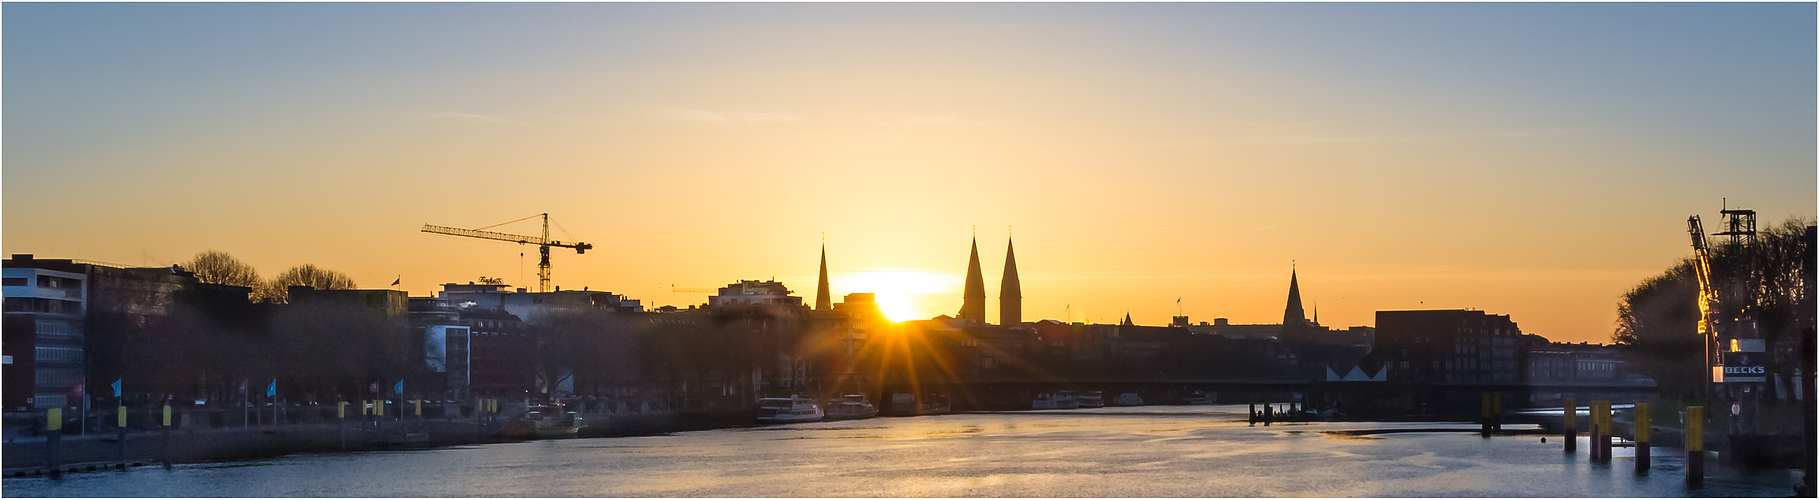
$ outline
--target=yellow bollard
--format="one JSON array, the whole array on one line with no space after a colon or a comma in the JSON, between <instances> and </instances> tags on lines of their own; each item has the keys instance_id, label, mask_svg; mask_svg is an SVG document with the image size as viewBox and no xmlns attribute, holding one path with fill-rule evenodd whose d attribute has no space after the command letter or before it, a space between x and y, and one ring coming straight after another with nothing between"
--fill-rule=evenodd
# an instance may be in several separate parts
<instances>
[{"instance_id":1,"label":"yellow bollard","mask_svg":"<svg viewBox=\"0 0 1819 500\"><path fill-rule=\"evenodd\" d=\"M172 407L168 404L163 406L162 413L162 425L169 428L172 424Z\"/></svg>"},{"instance_id":2,"label":"yellow bollard","mask_svg":"<svg viewBox=\"0 0 1819 500\"><path fill-rule=\"evenodd\" d=\"M1599 444L1600 448L1599 455L1601 461L1608 462L1612 459L1612 442L1614 438L1614 428L1612 414L1612 406L1609 400L1602 401L1599 418L1601 419L1600 426L1601 431Z\"/></svg>"},{"instance_id":3,"label":"yellow bollard","mask_svg":"<svg viewBox=\"0 0 1819 500\"><path fill-rule=\"evenodd\" d=\"M48 433L46 437L45 452L45 463L52 477L61 477L62 461L61 444L63 419L61 408L51 408L46 410L46 429Z\"/></svg>"},{"instance_id":4,"label":"yellow bollard","mask_svg":"<svg viewBox=\"0 0 1819 500\"><path fill-rule=\"evenodd\" d=\"M374 399L374 411L376 416L383 417L385 410L385 399Z\"/></svg>"},{"instance_id":5,"label":"yellow bollard","mask_svg":"<svg viewBox=\"0 0 1819 500\"><path fill-rule=\"evenodd\" d=\"M1635 406L1634 431L1636 470L1637 474L1646 474L1650 466L1650 418L1649 411L1650 405L1646 403L1637 403Z\"/></svg>"},{"instance_id":6,"label":"yellow bollard","mask_svg":"<svg viewBox=\"0 0 1819 500\"><path fill-rule=\"evenodd\" d=\"M422 413L421 410L421 405L422 399L413 400L414 408L414 415L420 417Z\"/></svg>"},{"instance_id":7,"label":"yellow bollard","mask_svg":"<svg viewBox=\"0 0 1819 500\"><path fill-rule=\"evenodd\" d=\"M127 415L128 417L127 409L124 405L118 406L117 419L117 427L124 428L127 426Z\"/></svg>"},{"instance_id":8,"label":"yellow bollard","mask_svg":"<svg viewBox=\"0 0 1819 500\"><path fill-rule=\"evenodd\" d=\"M345 408L348 403L344 401L340 401L342 402L337 402L337 419L346 419L346 413Z\"/></svg>"},{"instance_id":9,"label":"yellow bollard","mask_svg":"<svg viewBox=\"0 0 1819 500\"><path fill-rule=\"evenodd\" d=\"M369 400L361 399L361 409L363 417L369 415L370 415L370 404Z\"/></svg>"},{"instance_id":10,"label":"yellow bollard","mask_svg":"<svg viewBox=\"0 0 1819 500\"><path fill-rule=\"evenodd\" d=\"M1690 406L1685 409L1686 465L1686 481L1689 486L1699 485L1703 480L1703 466L1705 455L1703 448L1703 406Z\"/></svg>"},{"instance_id":11,"label":"yellow bollard","mask_svg":"<svg viewBox=\"0 0 1819 500\"><path fill-rule=\"evenodd\" d=\"M1576 407L1574 399L1568 398L1563 401L1564 411L1564 451L1567 453L1572 453L1576 451Z\"/></svg>"},{"instance_id":12,"label":"yellow bollard","mask_svg":"<svg viewBox=\"0 0 1819 500\"><path fill-rule=\"evenodd\" d=\"M1607 430L1602 426L1603 422L1600 416L1603 411L1603 401L1595 400L1589 404L1590 413L1588 417L1589 431L1590 461L1597 462L1602 460L1600 453L1602 449L1600 445L1603 433Z\"/></svg>"}]
</instances>

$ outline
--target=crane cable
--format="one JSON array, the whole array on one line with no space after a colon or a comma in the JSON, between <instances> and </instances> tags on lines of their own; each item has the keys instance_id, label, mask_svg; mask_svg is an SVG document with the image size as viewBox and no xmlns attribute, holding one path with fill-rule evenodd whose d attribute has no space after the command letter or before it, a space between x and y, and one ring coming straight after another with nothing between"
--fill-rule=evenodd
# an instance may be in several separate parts
<instances>
[{"instance_id":1,"label":"crane cable","mask_svg":"<svg viewBox=\"0 0 1819 500\"><path fill-rule=\"evenodd\" d=\"M474 229L477 230L483 230L514 223L545 215L541 213L540 214L536 214L522 218L506 222L483 227Z\"/></svg>"}]
</instances>

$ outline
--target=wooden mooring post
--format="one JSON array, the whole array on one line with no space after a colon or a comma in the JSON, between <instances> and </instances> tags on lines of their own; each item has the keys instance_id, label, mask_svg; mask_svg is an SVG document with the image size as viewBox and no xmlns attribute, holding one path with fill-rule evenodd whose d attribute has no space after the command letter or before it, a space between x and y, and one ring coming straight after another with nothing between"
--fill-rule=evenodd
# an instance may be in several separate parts
<instances>
[{"instance_id":1,"label":"wooden mooring post","mask_svg":"<svg viewBox=\"0 0 1819 500\"><path fill-rule=\"evenodd\" d=\"M1571 398L1568 398L1563 401L1564 407L1564 423L1563 427L1564 449L1565 453L1576 453L1576 440L1577 436L1576 427L1577 414L1575 401Z\"/></svg>"},{"instance_id":2,"label":"wooden mooring post","mask_svg":"<svg viewBox=\"0 0 1819 500\"><path fill-rule=\"evenodd\" d=\"M1685 473L1687 486L1694 487L1701 485L1703 481L1704 463L1705 453L1703 449L1703 427L1704 419L1702 406L1690 406L1685 409L1684 419L1686 444L1686 469Z\"/></svg>"},{"instance_id":3,"label":"wooden mooring post","mask_svg":"<svg viewBox=\"0 0 1819 500\"><path fill-rule=\"evenodd\" d=\"M1635 456L1635 470L1638 475L1646 475L1650 467L1650 420L1649 411L1650 405L1646 403L1639 403L1635 404L1634 429L1633 435Z\"/></svg>"}]
</instances>

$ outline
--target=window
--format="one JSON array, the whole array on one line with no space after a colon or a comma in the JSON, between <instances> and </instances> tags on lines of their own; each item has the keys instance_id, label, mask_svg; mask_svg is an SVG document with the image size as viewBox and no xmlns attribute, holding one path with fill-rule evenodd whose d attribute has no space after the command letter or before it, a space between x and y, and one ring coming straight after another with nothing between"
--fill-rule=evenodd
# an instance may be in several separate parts
<instances>
[{"instance_id":1,"label":"window","mask_svg":"<svg viewBox=\"0 0 1819 500\"><path fill-rule=\"evenodd\" d=\"M17 277L12 278L6 278L0 279L0 285L7 286L28 286L27 278Z\"/></svg>"}]
</instances>

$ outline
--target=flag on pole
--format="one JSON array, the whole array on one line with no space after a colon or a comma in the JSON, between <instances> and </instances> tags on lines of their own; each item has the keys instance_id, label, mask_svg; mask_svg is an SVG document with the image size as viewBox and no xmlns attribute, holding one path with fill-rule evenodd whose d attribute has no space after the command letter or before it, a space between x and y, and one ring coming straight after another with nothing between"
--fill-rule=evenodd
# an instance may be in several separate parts
<instances>
[{"instance_id":1,"label":"flag on pole","mask_svg":"<svg viewBox=\"0 0 1819 500\"><path fill-rule=\"evenodd\" d=\"M122 393L122 379L118 379L111 384L113 391L113 397L117 398L121 397Z\"/></svg>"},{"instance_id":2,"label":"flag on pole","mask_svg":"<svg viewBox=\"0 0 1819 500\"><path fill-rule=\"evenodd\" d=\"M400 276L390 285L393 286L397 286L401 284L401 276Z\"/></svg>"},{"instance_id":3,"label":"flag on pole","mask_svg":"<svg viewBox=\"0 0 1819 500\"><path fill-rule=\"evenodd\" d=\"M268 397L272 397L276 395L276 379L274 378L268 386L267 395Z\"/></svg>"},{"instance_id":4,"label":"flag on pole","mask_svg":"<svg viewBox=\"0 0 1819 500\"><path fill-rule=\"evenodd\" d=\"M394 393L402 395L404 386L402 379L396 383L394 389Z\"/></svg>"}]
</instances>

